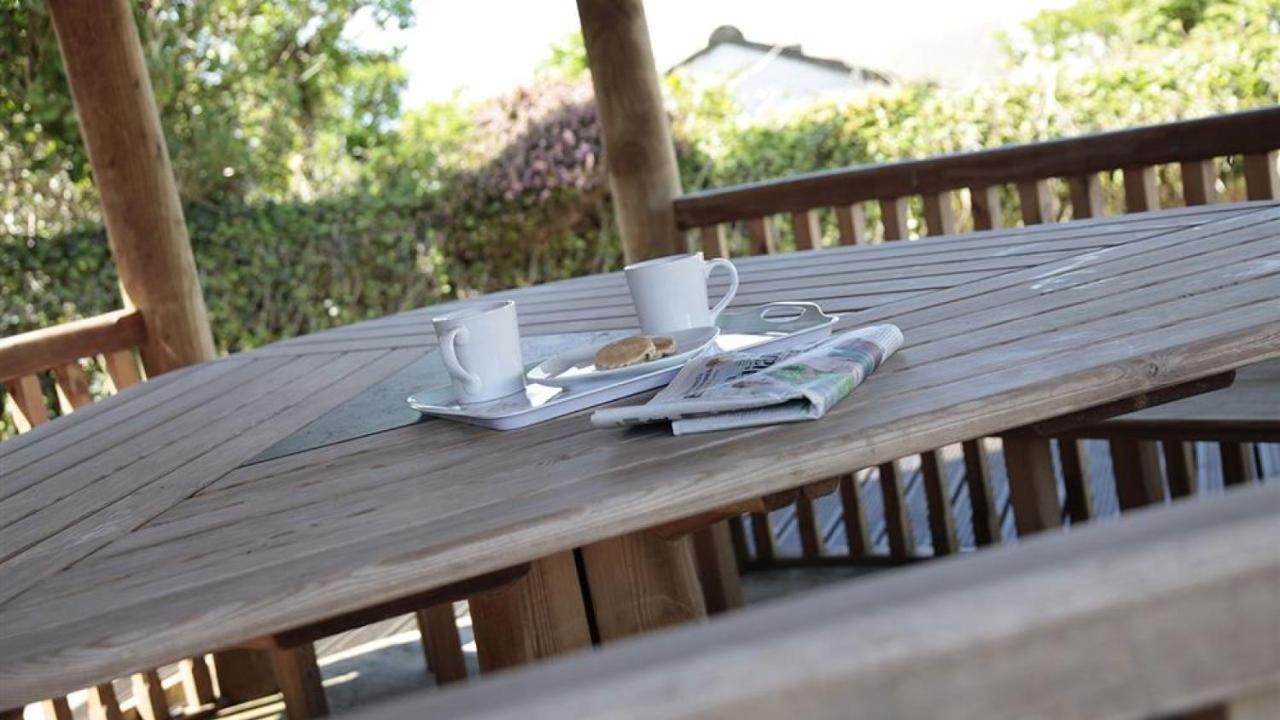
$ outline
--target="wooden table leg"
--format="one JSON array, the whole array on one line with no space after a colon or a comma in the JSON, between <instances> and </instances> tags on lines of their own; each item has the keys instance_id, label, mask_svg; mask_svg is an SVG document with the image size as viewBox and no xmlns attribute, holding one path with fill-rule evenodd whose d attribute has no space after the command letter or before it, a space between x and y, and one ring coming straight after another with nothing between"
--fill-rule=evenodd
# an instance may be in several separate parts
<instances>
[{"instance_id":1,"label":"wooden table leg","mask_svg":"<svg viewBox=\"0 0 1280 720\"><path fill-rule=\"evenodd\" d=\"M271 659L276 680L282 693L288 720L305 720L328 715L328 707L314 651L314 645L304 644L297 647L288 649L275 649L271 651Z\"/></svg>"},{"instance_id":2,"label":"wooden table leg","mask_svg":"<svg viewBox=\"0 0 1280 720\"><path fill-rule=\"evenodd\" d=\"M1117 496L1121 509L1126 510L1162 502L1166 499L1160 464L1160 452L1158 444L1154 441L1119 439L1109 443L1115 477Z\"/></svg>"},{"instance_id":3,"label":"wooden table leg","mask_svg":"<svg viewBox=\"0 0 1280 720\"><path fill-rule=\"evenodd\" d=\"M666 542L642 531L599 542L582 548L582 555L599 637L604 642L645 632L670 625L705 617L706 611L688 537Z\"/></svg>"},{"instance_id":4,"label":"wooden table leg","mask_svg":"<svg viewBox=\"0 0 1280 720\"><path fill-rule=\"evenodd\" d=\"M219 697L230 704L239 704L276 693L279 689L272 668L271 658L266 651L246 649L232 649L214 653L212 657L218 688Z\"/></svg>"},{"instance_id":5,"label":"wooden table leg","mask_svg":"<svg viewBox=\"0 0 1280 720\"><path fill-rule=\"evenodd\" d=\"M458 633L453 602L439 604L415 612L427 666L437 685L441 685L466 679L467 671Z\"/></svg>"},{"instance_id":6,"label":"wooden table leg","mask_svg":"<svg viewBox=\"0 0 1280 720\"><path fill-rule=\"evenodd\" d=\"M573 552L562 552L534 562L526 575L508 585L474 595L468 599L481 672L485 673L588 647L591 643L591 634Z\"/></svg>"},{"instance_id":7,"label":"wooden table leg","mask_svg":"<svg viewBox=\"0 0 1280 720\"><path fill-rule=\"evenodd\" d=\"M1047 529L1060 527L1062 523L1057 481L1054 471L1050 441L1045 438L1027 435L1005 435L1002 440L1017 534L1021 537Z\"/></svg>"},{"instance_id":8,"label":"wooden table leg","mask_svg":"<svg viewBox=\"0 0 1280 720\"><path fill-rule=\"evenodd\" d=\"M697 571L708 613L717 614L742 606L743 602L741 584L731 535L727 521L721 521L691 533L691 538Z\"/></svg>"}]
</instances>

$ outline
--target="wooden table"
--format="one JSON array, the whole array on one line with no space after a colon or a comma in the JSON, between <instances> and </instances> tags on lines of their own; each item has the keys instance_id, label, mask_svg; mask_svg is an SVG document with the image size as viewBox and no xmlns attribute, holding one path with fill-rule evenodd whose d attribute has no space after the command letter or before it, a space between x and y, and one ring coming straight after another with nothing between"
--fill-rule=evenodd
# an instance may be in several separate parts
<instances>
[{"instance_id":1,"label":"wooden table","mask_svg":"<svg viewBox=\"0 0 1280 720\"><path fill-rule=\"evenodd\" d=\"M434 347L429 308L273 345L158 378L0 445L0 708L44 698L200 652L233 645L522 563L534 563L514 594L493 603L523 609L529 647L560 649L586 644L580 609L562 593L577 581L571 550L577 547L604 640L700 614L686 549L641 531L656 525L969 438L985 436L1280 355L1280 206L1258 203L1144 214L882 245L742 259L740 306L778 299L813 299L846 316L843 328L890 320L904 329L907 344L867 384L820 422L682 437L658 427L629 431L591 429L584 413L507 434L436 420L264 462L241 464ZM500 294L517 300L524 334L545 335L627 328L632 322L623 279L616 272ZM1006 444L1020 530L1055 524L1044 465L1048 441L1031 438ZM478 631L487 609L473 602Z\"/></svg>"}]
</instances>

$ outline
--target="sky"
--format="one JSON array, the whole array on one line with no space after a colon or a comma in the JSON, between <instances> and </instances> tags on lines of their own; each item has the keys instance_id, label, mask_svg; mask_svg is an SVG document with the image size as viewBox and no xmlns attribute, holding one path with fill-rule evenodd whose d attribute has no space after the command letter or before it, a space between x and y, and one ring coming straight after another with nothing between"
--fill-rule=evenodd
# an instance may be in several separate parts
<instances>
[{"instance_id":1,"label":"sky","mask_svg":"<svg viewBox=\"0 0 1280 720\"><path fill-rule=\"evenodd\" d=\"M806 53L885 71L903 79L931 79L950 86L970 86L997 78L1004 69L996 32L1016 29L1020 23L1042 9L1070 4L1069 0L895 0L646 0L645 6L656 62L663 71L704 46L714 28L734 24L749 40L773 44L801 44ZM406 31L386 31L367 23L354 25L351 36L362 44L375 47L404 46L402 61L410 76L405 98L405 107L415 107L424 101L447 99L456 92L470 100L499 95L532 79L534 69L548 54L549 47L579 29L575 0L415 0L416 24Z\"/></svg>"}]
</instances>

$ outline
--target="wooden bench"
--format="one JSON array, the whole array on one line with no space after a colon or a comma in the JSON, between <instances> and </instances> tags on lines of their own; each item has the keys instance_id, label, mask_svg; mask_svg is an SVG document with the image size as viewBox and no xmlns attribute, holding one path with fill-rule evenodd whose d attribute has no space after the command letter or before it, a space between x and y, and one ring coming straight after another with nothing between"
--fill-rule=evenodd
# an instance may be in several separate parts
<instances>
[{"instance_id":1,"label":"wooden bench","mask_svg":"<svg viewBox=\"0 0 1280 720\"><path fill-rule=\"evenodd\" d=\"M1181 188L1165 190L1188 206L1212 203L1222 198L1262 200L1280 198L1276 148L1280 148L1280 108L1270 108L1059 140L914 160L832 170L688 194L674 200L676 223L690 235L690 246L711 257L778 252L785 247L819 251L823 246L903 241L914 235L948 235L968 230L993 230L1018 221L1027 225L1100 217L1110 211L1137 212L1160 208L1161 198L1161 165L1176 164ZM802 563L827 564L815 519L814 500L838 488L850 550L843 561L854 563L906 562L918 555L904 499L904 473L898 462L872 469L851 469L855 474L811 488L798 499L793 509L801 537ZM1164 439L1164 456L1175 474L1193 455L1187 440L1212 417L1219 426L1249 422L1249 415L1231 415L1239 404L1207 401L1162 409L1161 432L1134 444L1116 435L1115 472L1125 508L1162 500L1160 447L1150 441ZM1003 536L984 440L976 437L962 445L971 518L952 518L944 461L939 449L918 457L927 502L934 555L956 552L956 524L969 520L976 544L999 543ZM1118 420L1055 443L1068 491L1062 512L1075 523L1093 518L1083 449L1077 437L1111 438L1135 420ZM771 540L777 533L767 513L753 513L748 521L730 520L738 555L754 568L776 564ZM890 548L886 558L869 550L860 484L871 473L878 475ZM1219 439L1232 477L1248 477L1249 442L1277 438L1268 431L1250 438ZM1185 473L1170 480L1179 490L1190 486ZM1264 380L1270 397L1277 395L1276 382ZM1016 213L1004 208L1016 202Z\"/></svg>"},{"instance_id":2,"label":"wooden bench","mask_svg":"<svg viewBox=\"0 0 1280 720\"><path fill-rule=\"evenodd\" d=\"M460 689L404 696L352 716L364 720L412 717L484 718L703 717L1015 718L1136 717L1274 718L1280 707L1280 646L1275 632L1280 598L1280 485L1239 488L1223 496L1174 503L1068 533L1039 536L1016 546L933 562L893 573L836 584L824 589L576 657L478 681Z\"/></svg>"}]
</instances>

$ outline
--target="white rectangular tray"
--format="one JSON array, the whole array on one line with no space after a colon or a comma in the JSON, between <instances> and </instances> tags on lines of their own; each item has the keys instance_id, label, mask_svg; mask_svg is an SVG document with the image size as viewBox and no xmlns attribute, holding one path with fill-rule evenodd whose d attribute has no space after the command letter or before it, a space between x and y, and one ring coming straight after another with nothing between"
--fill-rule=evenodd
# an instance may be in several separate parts
<instances>
[{"instance_id":1,"label":"white rectangular tray","mask_svg":"<svg viewBox=\"0 0 1280 720\"><path fill-rule=\"evenodd\" d=\"M460 405L452 385L435 388L410 396L407 400L410 407L425 415L441 417L499 430L517 429L667 385L681 369L677 366L595 385L566 389L530 383L524 393L474 405ZM721 330L709 352L722 352L769 346L828 334L840 317L826 314L815 303L793 302L776 302L741 311L723 313L716 321Z\"/></svg>"}]
</instances>

